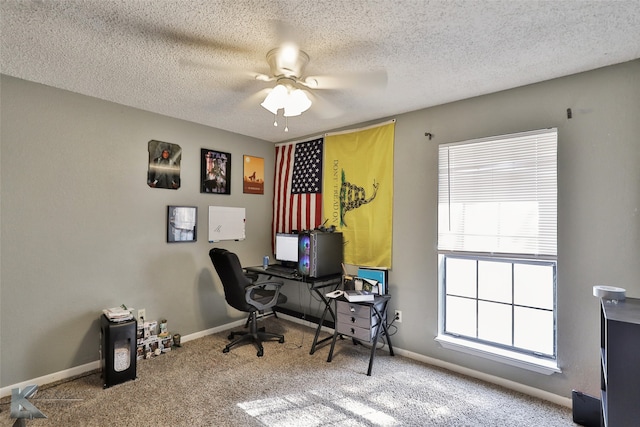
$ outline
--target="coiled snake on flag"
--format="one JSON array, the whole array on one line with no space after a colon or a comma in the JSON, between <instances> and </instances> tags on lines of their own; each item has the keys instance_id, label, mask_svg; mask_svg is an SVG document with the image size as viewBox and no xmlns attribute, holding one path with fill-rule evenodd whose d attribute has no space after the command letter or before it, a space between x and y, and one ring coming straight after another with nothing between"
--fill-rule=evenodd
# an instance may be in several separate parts
<instances>
[{"instance_id":1,"label":"coiled snake on flag","mask_svg":"<svg viewBox=\"0 0 640 427\"><path fill-rule=\"evenodd\" d=\"M344 170L342 172L342 181L340 193L341 217L341 225L347 225L343 218L347 212L358 208L365 204L369 203L375 199L379 185L374 179L373 187L374 191L372 196L368 198L366 196L366 192L364 188L346 181Z\"/></svg>"}]
</instances>

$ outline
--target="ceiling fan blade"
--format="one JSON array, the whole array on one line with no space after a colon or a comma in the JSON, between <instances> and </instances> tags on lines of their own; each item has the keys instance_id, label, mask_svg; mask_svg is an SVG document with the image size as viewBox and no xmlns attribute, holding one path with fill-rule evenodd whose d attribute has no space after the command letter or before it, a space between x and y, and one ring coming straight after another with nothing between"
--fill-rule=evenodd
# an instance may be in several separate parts
<instances>
[{"instance_id":1,"label":"ceiling fan blade","mask_svg":"<svg viewBox=\"0 0 640 427\"><path fill-rule=\"evenodd\" d=\"M112 29L120 32L125 31L136 37L149 40L167 41L182 45L234 54L256 54L256 52L247 47L234 43L225 36L217 39L199 32L180 28L180 23L170 26L159 22L154 18L152 13L143 15L135 13L125 13L125 9L116 5L112 2L92 2L83 9L79 9L79 13L86 13L91 22L96 21L101 23L105 29Z\"/></svg>"},{"instance_id":2,"label":"ceiling fan blade","mask_svg":"<svg viewBox=\"0 0 640 427\"><path fill-rule=\"evenodd\" d=\"M324 89L346 89L361 90L384 89L387 84L387 74L385 70L377 71L357 73L349 73L332 75L316 76L309 76L305 78L303 83L307 86L311 88Z\"/></svg>"},{"instance_id":3,"label":"ceiling fan blade","mask_svg":"<svg viewBox=\"0 0 640 427\"><path fill-rule=\"evenodd\" d=\"M269 82L274 81L277 79L275 77L260 73L251 73L251 74L255 80L261 81L264 82Z\"/></svg>"},{"instance_id":4,"label":"ceiling fan blade","mask_svg":"<svg viewBox=\"0 0 640 427\"><path fill-rule=\"evenodd\" d=\"M241 88L250 86L254 81L263 82L268 82L274 79L261 73L253 72L237 67L222 65L205 60L179 58L178 62L180 66L189 69L189 78L201 80L203 84L220 84L226 86L232 90L241 90Z\"/></svg>"},{"instance_id":5,"label":"ceiling fan blade","mask_svg":"<svg viewBox=\"0 0 640 427\"><path fill-rule=\"evenodd\" d=\"M245 111L253 109L257 107L263 108L260 105L264 100L271 89L272 88L264 88L254 93L248 97L238 104L237 108L240 110Z\"/></svg>"},{"instance_id":6,"label":"ceiling fan blade","mask_svg":"<svg viewBox=\"0 0 640 427\"><path fill-rule=\"evenodd\" d=\"M234 44L195 34L190 34L184 31L179 31L152 25L144 24L142 27L142 31L149 31L161 38L179 44L198 48L202 48L225 52L235 54L246 54L255 53L253 50Z\"/></svg>"},{"instance_id":7,"label":"ceiling fan blade","mask_svg":"<svg viewBox=\"0 0 640 427\"><path fill-rule=\"evenodd\" d=\"M221 65L217 63L214 63L210 60L204 60L188 58L179 58L178 61L179 65L189 68L205 69L218 72L251 75L252 73L248 72L240 67L234 67L226 65ZM258 75L254 72L253 75Z\"/></svg>"},{"instance_id":8,"label":"ceiling fan blade","mask_svg":"<svg viewBox=\"0 0 640 427\"><path fill-rule=\"evenodd\" d=\"M323 96L316 92L305 90L312 102L312 106L311 106L309 111L314 113L318 117L324 119L328 119L335 118L340 116L344 113L343 109L342 109L328 100Z\"/></svg>"}]
</instances>

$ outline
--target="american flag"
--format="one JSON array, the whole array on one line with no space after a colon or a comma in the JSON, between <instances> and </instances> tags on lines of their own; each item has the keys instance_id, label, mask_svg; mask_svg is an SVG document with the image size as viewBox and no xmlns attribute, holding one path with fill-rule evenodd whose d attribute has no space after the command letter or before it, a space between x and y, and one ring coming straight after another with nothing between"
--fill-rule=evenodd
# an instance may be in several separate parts
<instances>
[{"instance_id":1,"label":"american flag","mask_svg":"<svg viewBox=\"0 0 640 427\"><path fill-rule=\"evenodd\" d=\"M274 185L273 220L273 238L278 231L287 233L296 230L300 231L317 228L322 222L322 176L323 138L305 142L281 144L276 146L276 159Z\"/></svg>"}]
</instances>

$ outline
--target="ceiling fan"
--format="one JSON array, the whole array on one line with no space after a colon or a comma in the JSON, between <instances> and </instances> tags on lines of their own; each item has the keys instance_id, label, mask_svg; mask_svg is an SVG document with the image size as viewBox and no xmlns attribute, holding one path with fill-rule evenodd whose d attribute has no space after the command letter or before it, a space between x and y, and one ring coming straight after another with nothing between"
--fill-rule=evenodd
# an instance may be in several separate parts
<instances>
[{"instance_id":1,"label":"ceiling fan","mask_svg":"<svg viewBox=\"0 0 640 427\"><path fill-rule=\"evenodd\" d=\"M374 44L368 41L361 44L356 40L345 41L315 37L300 27L299 23L294 26L282 19L261 18L238 38L224 30L225 36L215 36L208 31L208 22L202 21L196 26L187 20L188 14L178 21L173 20L169 25L160 13L161 9L151 11L135 2L131 3L100 2L80 6L77 13L85 13L87 21L116 34L125 33L134 38L141 38L145 46L157 44L169 50L178 45L183 47L178 63L191 67L214 69L221 75L220 81L221 91L231 91L243 96L252 94L241 103L243 109L261 105L277 117L281 109L284 118L297 116L310 109L319 118L335 117L344 113L347 106L344 101L356 100L360 97L346 98L359 90L369 91L386 87L387 79L386 71L352 72L352 59L357 56L362 58ZM314 51L319 64L324 58L330 58L330 74L308 76L306 70L310 62L309 51ZM264 73L266 68L256 69L263 47L264 39L273 40L274 47L266 53L266 61L269 68L268 75ZM215 6L204 3L197 10L199 16L206 16L208 11L215 11ZM277 8L277 2L268 3L267 8L274 8L269 15L282 13ZM268 83L271 87L254 87L252 83ZM307 51L299 49L305 44ZM234 65L236 60L241 66ZM213 80L210 85L218 84Z\"/></svg>"},{"instance_id":2,"label":"ceiling fan","mask_svg":"<svg viewBox=\"0 0 640 427\"><path fill-rule=\"evenodd\" d=\"M333 72L329 75L308 76L305 71L310 61L310 55L299 47L300 29L281 19L267 19L262 26L258 25L256 33L265 27L275 42L276 47L267 52L266 61L269 67L269 75L259 72L250 72L247 68L246 60L255 58L257 44L248 39L243 42L232 42L226 38L219 39L207 36L206 32L193 31L186 25L163 25L146 17L133 14L125 14L120 10L111 8L111 3L107 2L86 12L103 20L106 25L119 25L119 29L125 29L135 36L152 35L155 40L163 41L171 45L178 44L185 46L198 57L203 50L215 53L204 61L183 58L179 61L190 66L213 68L234 78L250 75L253 82L276 82L270 89L256 91L241 104L255 106L256 101L275 116L274 125L278 125L277 120L280 109L284 118L297 116L310 109L313 103L312 111L320 118L339 116L345 110L335 101L356 90L365 90L369 91L386 87L387 79L386 71L346 72ZM330 56L337 57L348 55L348 60L354 56L349 51L357 48L358 55L362 56L370 44L360 46L357 41L350 41L348 46L336 47L332 44ZM242 70L235 66L212 64L218 52L225 58L244 57L245 61ZM231 90L252 91L251 84L245 80L235 82L231 84ZM312 44L315 51L324 49L321 44ZM320 89L326 96L320 95ZM344 62L348 67L350 61ZM289 128L285 125L285 132Z\"/></svg>"},{"instance_id":3,"label":"ceiling fan","mask_svg":"<svg viewBox=\"0 0 640 427\"><path fill-rule=\"evenodd\" d=\"M322 98L312 92L316 89L339 89L364 87L369 89L376 88L386 85L386 72L373 72L331 76L305 76L305 69L310 59L309 55L292 42L286 42L278 47L270 50L266 56L271 75L259 74L254 75L256 80L277 83L268 93L261 106L274 114L274 126L278 126L277 119L278 113L281 109L286 122L284 131L288 132L288 117L298 116L309 109L313 103L310 97L318 101Z\"/></svg>"},{"instance_id":4,"label":"ceiling fan","mask_svg":"<svg viewBox=\"0 0 640 427\"><path fill-rule=\"evenodd\" d=\"M278 125L277 118L281 109L284 118L297 116L308 110L314 103L312 111L320 117L336 117L345 111L333 101L328 101L328 96L336 100L337 93L329 94L332 90L347 92L360 89L371 90L386 87L387 79L386 71L372 71L352 73L332 73L328 75L307 76L305 72L311 57L300 48L297 42L300 33L299 29L282 20L270 19L264 22L271 30L277 46L266 53L266 61L270 70L268 75L256 72L250 72L245 68L241 70L233 66L227 67L184 58L180 62L190 66L214 68L219 72L238 77L242 75L251 75L254 82L276 82L263 99L266 91L258 90L242 105L254 105L258 98L261 106L275 115L274 125ZM250 43L233 43L225 39L220 40L179 27L169 27L132 15L126 15L106 7L98 14L109 26L116 22L136 36L143 34L150 34L171 44L180 44L188 47L218 52L228 57L239 57L252 58L256 52ZM239 90L252 90L246 80L232 85ZM332 55L338 56L345 53L332 47ZM364 51L365 46L358 46L359 55ZM348 48L353 49L357 42L351 42ZM113 12L117 14L117 21L112 20ZM319 90L324 91L327 97L320 95ZM96 11L92 9L90 14L95 15ZM285 132L289 128L285 125Z\"/></svg>"},{"instance_id":5,"label":"ceiling fan","mask_svg":"<svg viewBox=\"0 0 640 427\"><path fill-rule=\"evenodd\" d=\"M277 126L277 112L282 108L285 121L288 117L297 116L310 108L313 103L302 88L317 88L318 81L312 78L303 78L305 68L309 61L309 57L307 53L301 50L294 43L286 43L268 52L266 58L270 67L271 75L257 74L255 79L268 82L276 80L276 85L268 94L260 105L275 115L274 126ZM288 123L285 127L285 132L288 132Z\"/></svg>"}]
</instances>

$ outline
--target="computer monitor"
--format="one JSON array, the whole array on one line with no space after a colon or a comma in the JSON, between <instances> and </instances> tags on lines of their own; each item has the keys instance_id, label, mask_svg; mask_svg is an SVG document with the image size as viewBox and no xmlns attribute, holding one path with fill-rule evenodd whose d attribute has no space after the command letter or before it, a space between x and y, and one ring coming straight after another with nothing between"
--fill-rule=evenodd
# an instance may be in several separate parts
<instances>
[{"instance_id":1,"label":"computer monitor","mask_svg":"<svg viewBox=\"0 0 640 427\"><path fill-rule=\"evenodd\" d=\"M275 260L283 264L296 265L298 261L298 234L277 233L275 241Z\"/></svg>"}]
</instances>

